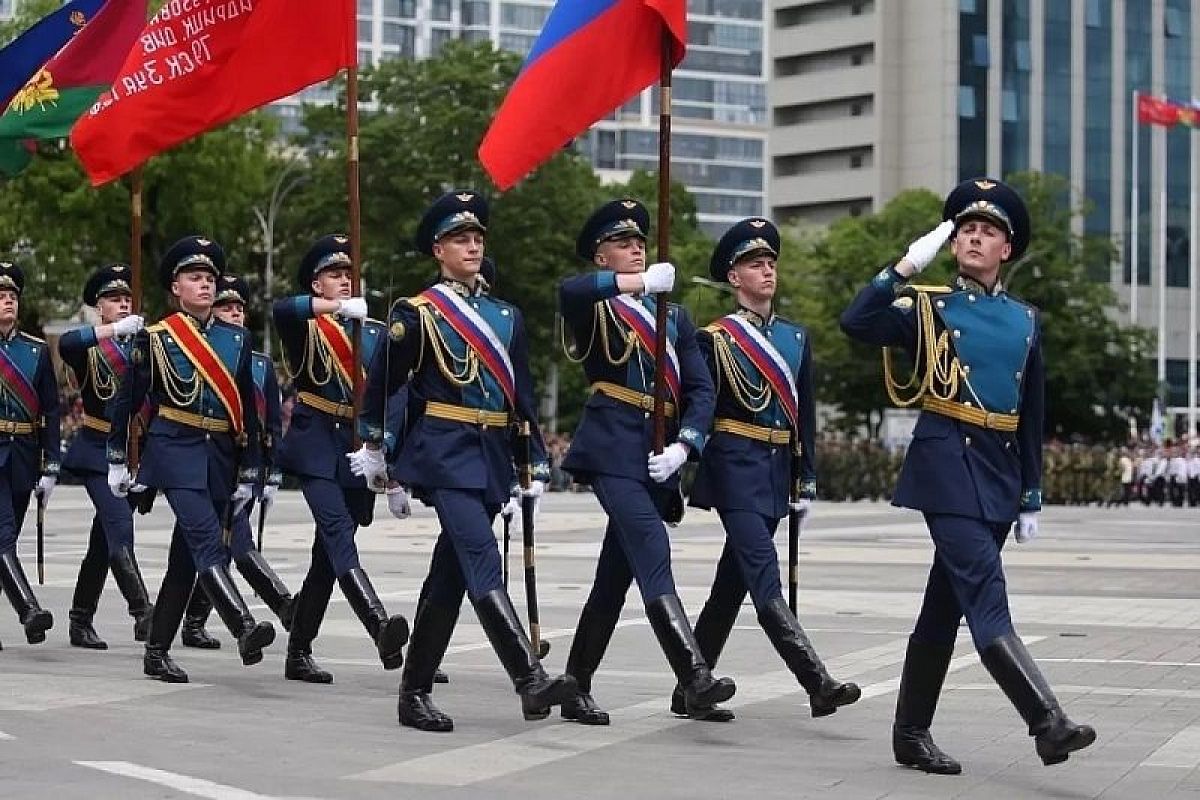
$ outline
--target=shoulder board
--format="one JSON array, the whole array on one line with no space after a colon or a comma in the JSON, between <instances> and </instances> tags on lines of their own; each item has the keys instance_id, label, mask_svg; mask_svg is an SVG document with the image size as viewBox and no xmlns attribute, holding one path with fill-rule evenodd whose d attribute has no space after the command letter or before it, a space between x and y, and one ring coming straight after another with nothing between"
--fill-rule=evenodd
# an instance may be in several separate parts
<instances>
[{"instance_id":1,"label":"shoulder board","mask_svg":"<svg viewBox=\"0 0 1200 800\"><path fill-rule=\"evenodd\" d=\"M18 331L18 334L23 338L32 342L40 344L46 344L45 340L23 331Z\"/></svg>"},{"instance_id":2,"label":"shoulder board","mask_svg":"<svg viewBox=\"0 0 1200 800\"><path fill-rule=\"evenodd\" d=\"M266 354L266 353L258 351L252 351L252 356L266 361L271 361L271 357Z\"/></svg>"},{"instance_id":3,"label":"shoulder board","mask_svg":"<svg viewBox=\"0 0 1200 800\"><path fill-rule=\"evenodd\" d=\"M707 324L700 330L702 330L711 334L716 334L724 332L723 328L715 322Z\"/></svg>"},{"instance_id":4,"label":"shoulder board","mask_svg":"<svg viewBox=\"0 0 1200 800\"><path fill-rule=\"evenodd\" d=\"M383 326L383 322L377 319L368 317L364 321L364 325Z\"/></svg>"},{"instance_id":5,"label":"shoulder board","mask_svg":"<svg viewBox=\"0 0 1200 800\"><path fill-rule=\"evenodd\" d=\"M427 298L421 295L417 295L412 297L402 299L402 301L397 301L400 302L405 301L415 308L430 304L431 301Z\"/></svg>"},{"instance_id":6,"label":"shoulder board","mask_svg":"<svg viewBox=\"0 0 1200 800\"><path fill-rule=\"evenodd\" d=\"M951 286L940 285L908 284L904 286L903 291L909 291L917 293L925 293L934 294L951 293L956 290Z\"/></svg>"},{"instance_id":7,"label":"shoulder board","mask_svg":"<svg viewBox=\"0 0 1200 800\"><path fill-rule=\"evenodd\" d=\"M775 322L791 328L803 331L807 329L801 324L776 314L775 317Z\"/></svg>"},{"instance_id":8,"label":"shoulder board","mask_svg":"<svg viewBox=\"0 0 1200 800\"><path fill-rule=\"evenodd\" d=\"M145 330L149 333L160 333L166 330L166 328L162 321L159 322L146 327Z\"/></svg>"}]
</instances>

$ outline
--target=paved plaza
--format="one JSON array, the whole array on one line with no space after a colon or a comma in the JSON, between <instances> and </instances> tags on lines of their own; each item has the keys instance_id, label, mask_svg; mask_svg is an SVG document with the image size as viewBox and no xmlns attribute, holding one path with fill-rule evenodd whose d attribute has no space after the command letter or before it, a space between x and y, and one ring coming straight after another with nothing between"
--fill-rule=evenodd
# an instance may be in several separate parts
<instances>
[{"instance_id":1,"label":"paved plaza","mask_svg":"<svg viewBox=\"0 0 1200 800\"><path fill-rule=\"evenodd\" d=\"M817 504L801 545L801 618L833 673L863 686L864 699L828 718L812 720L803 694L755 623L752 606L746 605L718 670L738 681L735 723L721 725L676 719L666 709L673 680L644 618L635 589L593 689L598 701L613 714L610 728L587 728L559 720L524 723L510 684L467 607L444 665L453 682L435 689L440 707L456 720L454 734L425 734L396 725L397 673L383 672L369 640L337 591L315 654L337 677L330 687L284 681L282 635L258 667L242 668L230 637L214 615L209 628L225 642L221 651L173 650L193 683L173 686L141 677L141 651L111 579L95 626L111 647L106 653L69 647L66 614L92 514L82 489L63 486L53 497L47 525L47 584L37 592L57 620L46 645L28 647L6 601L0 615L0 794L4 798L216 798L228 800L271 798L779 798L1200 798L1200 512L1174 509L1048 508L1039 541L1006 548L1013 617L1072 718L1098 728L1098 743L1059 767L1042 767L1020 719L978 662L964 627L933 730L938 742L965 765L959 777L930 776L893 765L888 734L905 644L932 552L919 515L879 503ZM544 500L537 551L543 626L552 645L546 667L561 672L591 576L604 520L591 494L566 494ZM412 616L437 525L432 512L422 507L407 522L394 520L380 501L378 522L358 537L364 563L390 611ZM702 605L723 540L715 515L693 511L672 535L675 577L692 619ZM299 492L283 492L268 525L265 553L294 591L306 566L313 529ZM138 519L138 555L153 593L162 577L171 518L160 500L151 516ZM28 573L35 574L32 512L20 544ZM513 551L514 598L523 609L518 531Z\"/></svg>"}]
</instances>

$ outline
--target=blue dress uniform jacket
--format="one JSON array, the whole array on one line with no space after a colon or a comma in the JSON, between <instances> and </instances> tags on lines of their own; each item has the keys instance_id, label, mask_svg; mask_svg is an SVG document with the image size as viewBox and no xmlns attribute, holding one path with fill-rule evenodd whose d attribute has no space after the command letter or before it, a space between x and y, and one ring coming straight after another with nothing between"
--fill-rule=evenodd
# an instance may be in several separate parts
<instances>
[{"instance_id":1,"label":"blue dress uniform jacket","mask_svg":"<svg viewBox=\"0 0 1200 800\"><path fill-rule=\"evenodd\" d=\"M184 312L176 312L210 347L234 381L241 403L245 438L244 450L238 459L234 434L210 431L167 418L163 412L169 408L217 422L230 422L228 411L211 384L200 375L170 331L161 323L149 326L135 337L131 355L133 367L107 406L111 427L107 449L108 463L125 463L131 414L149 397L157 411L149 424L136 480L148 487L162 489L216 490L209 478L218 473L225 476L229 491L216 500L222 507L237 482L256 483L261 462L260 425L255 409L255 391L251 366L251 340L244 328L223 322L212 316L206 324Z\"/></svg>"},{"instance_id":2,"label":"blue dress uniform jacket","mask_svg":"<svg viewBox=\"0 0 1200 800\"><path fill-rule=\"evenodd\" d=\"M63 468L82 476L89 473L107 474L108 463L106 453L108 418L108 403L114 396L131 364L133 337L110 338L111 347L105 348L100 347L93 327L86 326L65 332L58 341L59 355L75 376L85 416L85 423L72 440L63 461Z\"/></svg>"},{"instance_id":3,"label":"blue dress uniform jacket","mask_svg":"<svg viewBox=\"0 0 1200 800\"><path fill-rule=\"evenodd\" d=\"M607 302L619 294L614 271L595 271L568 278L560 284L560 311L572 334L588 381L593 384L602 380L648 395L652 393L655 368L652 354L637 348L623 361L630 331L614 317ZM562 467L582 483L587 483L591 475L600 474L628 478L651 485L646 462L653 445L653 423L650 412L595 391L589 398ZM668 339L674 344L679 360L682 398L677 416L666 419L666 443L677 440L690 446L693 459L702 452L715 405L713 384L696 340L696 331L684 308L671 303L668 310ZM655 314L655 297L646 295L640 301L651 314ZM668 489L678 486L678 473L661 486Z\"/></svg>"},{"instance_id":4,"label":"blue dress uniform jacket","mask_svg":"<svg viewBox=\"0 0 1200 800\"><path fill-rule=\"evenodd\" d=\"M490 326L509 355L514 373L516 407L511 409L497 378L480 363L472 380L451 376L458 366L475 359L468 344L433 305L424 302L420 296L396 301L389 317L388 346L375 353L363 403L362 437L370 442L384 442L385 398L390 398L404 386L408 387L407 428L397 440L392 476L421 495L435 489L482 490L485 505L500 505L506 502L515 479L514 460L525 462L513 425L474 425L425 414L427 404L434 402L488 412L511 413L514 421L529 420L531 429L530 447L535 479L548 480L549 474L545 445L538 423L535 389L528 357L528 345L521 313L515 306L489 296L470 293L463 284L451 284L464 300Z\"/></svg>"},{"instance_id":5,"label":"blue dress uniform jacket","mask_svg":"<svg viewBox=\"0 0 1200 800\"><path fill-rule=\"evenodd\" d=\"M285 363L299 399L294 404L289 427L276 452L277 467L299 477L312 477L335 481L344 488L367 489L364 480L351 474L345 454L353 449L353 421L349 411L353 403L352 386L348 386L331 360L332 356L321 344L317 336L311 296L302 295L279 300L274 304L273 317L284 351ZM360 360L364 367L370 364L384 336L383 326L378 320L365 320L362 325ZM317 409L303 401L299 393L311 394L330 404L346 409L347 416L339 417ZM350 337L352 329L351 321L334 316L337 322ZM359 524L369 524L369 517Z\"/></svg>"},{"instance_id":6,"label":"blue dress uniform jacket","mask_svg":"<svg viewBox=\"0 0 1200 800\"><path fill-rule=\"evenodd\" d=\"M112 429L108 417L108 402L115 396L131 366L133 337L110 338L104 347L97 341L94 327L86 326L65 332L58 342L60 357L75 375L85 414L84 425L77 432L69 447L63 462L63 468L79 476L84 482L89 498L96 510L93 530L94 541L105 543L109 555L116 554L121 547L132 548L134 539L132 509L125 499L114 496L107 485L107 430ZM86 557L80 579L89 568ZM95 591L99 596L99 582ZM99 572L101 582L104 572Z\"/></svg>"},{"instance_id":7,"label":"blue dress uniform jacket","mask_svg":"<svg viewBox=\"0 0 1200 800\"><path fill-rule=\"evenodd\" d=\"M8 336L0 336L0 357L4 362L0 371L0 475L0 485L5 496L0 499L0 554L13 551L34 488L40 475L58 475L61 462L60 422L61 410L49 349L44 341L14 328Z\"/></svg>"},{"instance_id":8,"label":"blue dress uniform jacket","mask_svg":"<svg viewBox=\"0 0 1200 800\"><path fill-rule=\"evenodd\" d=\"M1035 308L1002 291L991 294L974 282L960 277L949 291L931 293L930 299L937 336L948 332L949 357L957 357L963 372L958 383L957 401L985 411L1021 417L1016 432L998 431L926 410L919 416L892 503L934 514L960 515L997 523L1011 523L1021 511L1040 510L1044 376L1038 318ZM920 303L910 290L896 294L903 281L890 267L880 272L857 296L841 316L841 326L848 335L862 342L917 351Z\"/></svg>"},{"instance_id":9,"label":"blue dress uniform jacket","mask_svg":"<svg viewBox=\"0 0 1200 800\"><path fill-rule=\"evenodd\" d=\"M787 515L792 481L792 454L796 443L786 444L760 441L734 433L714 430L705 448L690 496L690 505L707 509L748 511L778 520ZM792 427L783 407L764 376L726 331L713 324L698 331L698 343L717 390L716 418L740 422L768 429L786 431ZM815 405L810 335L804 327L773 314L767 321L752 311L743 310L737 313L758 327L764 338L771 343L787 363L797 388L799 408L799 474L793 477L800 482L801 497L815 498L816 480L814 453ZM725 358L733 359L727 367L721 366Z\"/></svg>"}]
</instances>

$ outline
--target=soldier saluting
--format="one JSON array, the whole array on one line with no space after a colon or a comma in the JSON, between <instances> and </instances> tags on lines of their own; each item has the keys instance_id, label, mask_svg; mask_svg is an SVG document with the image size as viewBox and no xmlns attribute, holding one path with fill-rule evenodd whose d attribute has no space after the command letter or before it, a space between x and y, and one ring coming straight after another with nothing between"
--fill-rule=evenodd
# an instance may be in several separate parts
<instances>
[{"instance_id":1,"label":"soldier saluting","mask_svg":"<svg viewBox=\"0 0 1200 800\"><path fill-rule=\"evenodd\" d=\"M53 624L52 613L40 607L17 555L17 541L32 493L45 505L56 484L60 466L60 403L49 350L44 341L20 330L18 322L19 305L25 282L23 271L14 264L0 261L0 585L17 614L29 644L45 642L46 632Z\"/></svg>"},{"instance_id":2,"label":"soldier saluting","mask_svg":"<svg viewBox=\"0 0 1200 800\"><path fill-rule=\"evenodd\" d=\"M1095 741L1094 729L1070 722L1011 623L1000 551L1011 528L1021 542L1037 535L1041 493L1044 374L1037 309L1007 293L998 278L1001 263L1021 257L1030 239L1030 222L1024 202L1014 190L999 181L981 178L963 182L945 199L942 224L913 243L900 261L881 270L841 315L841 327L851 338L885 347L885 378L894 402L922 407L892 503L922 511L936 550L921 610L907 647L893 730L893 748L896 761L931 773L958 774L962 766L933 743L929 728L954 647L959 621L964 615L983 664L1023 717L1044 764L1056 764ZM948 287L905 285L932 261L948 238L959 270ZM902 347L914 356L915 370L905 383L892 377L887 347ZM907 387L917 387L907 398L899 394Z\"/></svg>"},{"instance_id":3,"label":"soldier saluting","mask_svg":"<svg viewBox=\"0 0 1200 800\"><path fill-rule=\"evenodd\" d=\"M176 311L137 335L132 350L132 368L108 406L111 425L107 448L110 489L120 497L128 493L131 477L126 462L130 420L148 398L156 410L148 428L136 481L163 494L176 518L167 567L157 599L144 659L144 673L167 682L188 682L188 676L168 654L196 579L238 644L240 657L247 667L262 661L262 650L273 642L276 633L269 622L255 622L228 570L228 551L222 541L228 504L241 505L251 498L260 467L259 421L255 409L250 338L242 328L219 321L212 313L217 284L225 268L225 251L210 239L191 235L173 244L160 262L160 280Z\"/></svg>"},{"instance_id":4,"label":"soldier saluting","mask_svg":"<svg viewBox=\"0 0 1200 800\"><path fill-rule=\"evenodd\" d=\"M713 280L731 285L738 308L698 332L698 342L716 386L717 404L712 434L705 448L691 495L691 506L717 510L727 535L709 598L696 622L695 635L707 664L713 668L735 623L748 590L767 637L808 694L812 716L825 716L861 698L859 686L832 679L782 593L778 560L773 538L780 520L789 514L789 502L797 513L807 513L817 493L814 455L815 403L811 339L806 328L776 315L773 308L781 237L768 219L752 218L737 223L724 234L713 252L709 267ZM677 688L671 707L676 714L687 713L682 691ZM715 708L706 718L719 721L732 719L732 711ZM793 481L798 489L792 502Z\"/></svg>"},{"instance_id":5,"label":"soldier saluting","mask_svg":"<svg viewBox=\"0 0 1200 800\"><path fill-rule=\"evenodd\" d=\"M83 425L72 441L62 466L82 479L95 511L87 551L80 567L70 613L70 644L95 650L108 648L93 628L93 619L109 568L134 620L134 641L144 642L148 634L153 609L134 554L133 510L128 502L111 494L107 482L106 442L112 426L107 415L107 404L115 395L130 368L133 336L144 328L142 317L132 313L131 267L120 263L103 266L91 274L84 286L83 302L99 312L100 325L77 328L63 334L58 343L60 356L75 375L84 409Z\"/></svg>"}]
</instances>

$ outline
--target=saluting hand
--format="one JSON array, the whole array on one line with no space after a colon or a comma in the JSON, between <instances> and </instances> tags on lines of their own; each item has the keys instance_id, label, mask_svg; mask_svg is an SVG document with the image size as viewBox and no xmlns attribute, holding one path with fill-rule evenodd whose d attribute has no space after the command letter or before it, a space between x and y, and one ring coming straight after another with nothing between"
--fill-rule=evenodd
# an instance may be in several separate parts
<instances>
[{"instance_id":1,"label":"saluting hand","mask_svg":"<svg viewBox=\"0 0 1200 800\"><path fill-rule=\"evenodd\" d=\"M367 303L364 298L358 297L353 297L348 299L340 300L341 304L337 313L341 316L350 319L354 319L361 320L366 318L368 313Z\"/></svg>"},{"instance_id":2,"label":"saluting hand","mask_svg":"<svg viewBox=\"0 0 1200 800\"><path fill-rule=\"evenodd\" d=\"M675 279L675 266L668 262L658 262L650 265L642 275L646 294L666 293L673 290Z\"/></svg>"},{"instance_id":3,"label":"saluting hand","mask_svg":"<svg viewBox=\"0 0 1200 800\"><path fill-rule=\"evenodd\" d=\"M904 257L903 261L912 266L912 274L918 274L929 265L955 230L955 225L953 221L947 219L931 231L911 243Z\"/></svg>"}]
</instances>

